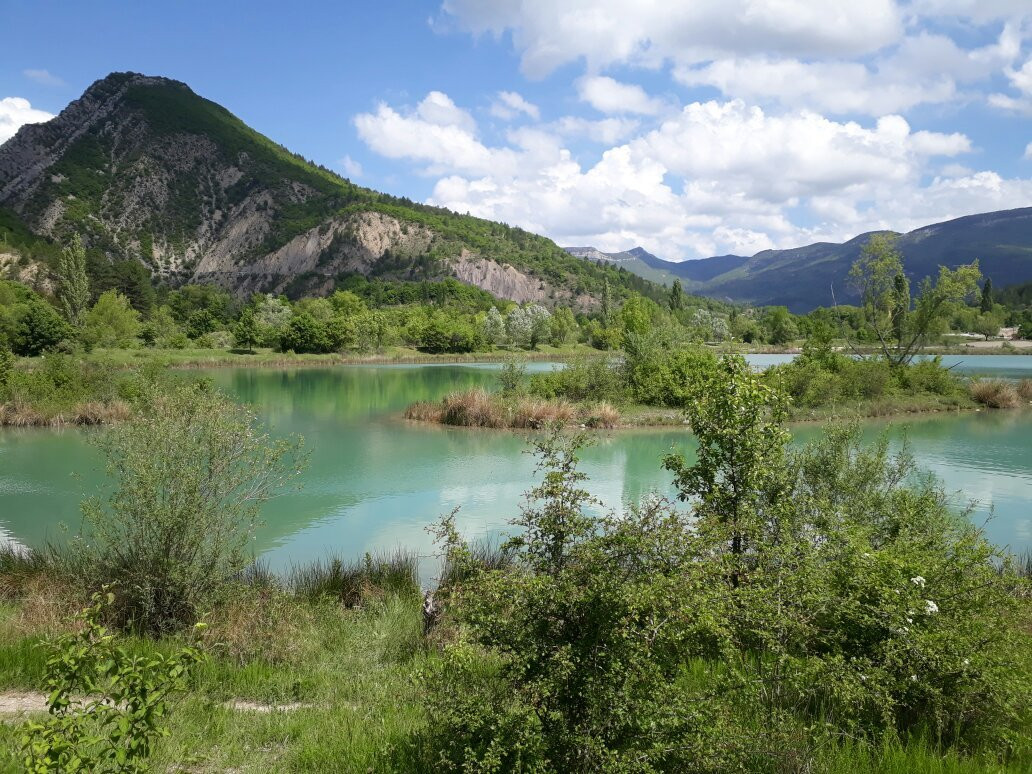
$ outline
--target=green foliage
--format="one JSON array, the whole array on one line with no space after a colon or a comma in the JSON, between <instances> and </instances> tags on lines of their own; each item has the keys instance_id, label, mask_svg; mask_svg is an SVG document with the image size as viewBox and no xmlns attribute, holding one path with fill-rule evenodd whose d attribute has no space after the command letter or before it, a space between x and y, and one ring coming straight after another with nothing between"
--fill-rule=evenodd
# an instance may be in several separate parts
<instances>
[{"instance_id":1,"label":"green foliage","mask_svg":"<svg viewBox=\"0 0 1032 774\"><path fill-rule=\"evenodd\" d=\"M114 582L119 588L116 616L121 624L149 632L169 631L192 621L233 575L249 564L248 544L256 526L260 505L301 470L300 441L273 441L258 428L254 414L214 392L206 383L161 385L151 379L141 383L135 419L111 429L95 439L108 464L111 481L104 493L83 502L83 534L74 542L71 560L87 589Z\"/></svg>"},{"instance_id":2,"label":"green foliage","mask_svg":"<svg viewBox=\"0 0 1032 774\"><path fill-rule=\"evenodd\" d=\"M331 341L324 323L319 322L310 314L306 312L294 313L280 339L280 346L283 351L293 351L297 353L318 353L331 351Z\"/></svg>"},{"instance_id":3,"label":"green foliage","mask_svg":"<svg viewBox=\"0 0 1032 774\"><path fill-rule=\"evenodd\" d=\"M600 401L623 402L627 396L627 390L622 374L603 357L593 357L581 355L567 362L564 367L556 368L549 372L533 374L529 382L529 392L533 395L544 398L566 398L573 401Z\"/></svg>"},{"instance_id":4,"label":"green foliage","mask_svg":"<svg viewBox=\"0 0 1032 774\"><path fill-rule=\"evenodd\" d=\"M571 310L567 307L558 307L552 313L550 321L549 342L556 347L561 347L576 340L579 330L579 326Z\"/></svg>"},{"instance_id":5,"label":"green foliage","mask_svg":"<svg viewBox=\"0 0 1032 774\"><path fill-rule=\"evenodd\" d=\"M134 344L140 332L139 314L131 305L128 298L111 289L102 294L83 320L83 338L93 346L100 347L128 347Z\"/></svg>"},{"instance_id":6,"label":"green foliage","mask_svg":"<svg viewBox=\"0 0 1032 774\"><path fill-rule=\"evenodd\" d=\"M91 295L90 284L86 269L86 251L79 234L74 234L70 243L62 251L57 265L58 297L66 319L73 327L77 328L82 325L89 306Z\"/></svg>"},{"instance_id":7,"label":"green foliage","mask_svg":"<svg viewBox=\"0 0 1032 774\"><path fill-rule=\"evenodd\" d=\"M526 363L524 359L513 356L506 359L499 371L498 382L501 389L501 394L505 397L511 397L519 395L525 391L526 369Z\"/></svg>"},{"instance_id":8,"label":"green foliage","mask_svg":"<svg viewBox=\"0 0 1032 774\"><path fill-rule=\"evenodd\" d=\"M699 384L711 375L716 363L716 357L699 347L674 345L665 335L629 335L625 341L625 353L623 375L632 398L639 403L656 406L683 407L698 388Z\"/></svg>"},{"instance_id":9,"label":"green foliage","mask_svg":"<svg viewBox=\"0 0 1032 774\"><path fill-rule=\"evenodd\" d=\"M423 741L440 769L470 771L812 771L843 735L867 751L900 741L929 738L956 749L998 749L1005 755L1021 746L1028 720L1029 648L1017 612L1025 585L978 530L952 513L945 493L929 478L916 476L909 456L890 456L887 441L864 448L856 428L836 429L811 447L789 452L784 421L786 398L736 356L728 356L699 384L685 411L699 444L694 460L671 454L665 461L690 512L681 513L662 501L646 501L622 515L599 515L577 468L578 440L553 437L535 443L545 474L517 521L510 564L495 568L480 567L455 530L453 513L441 526L451 581L439 590L452 630L441 659L424 677L430 725Z\"/></svg>"},{"instance_id":10,"label":"green foliage","mask_svg":"<svg viewBox=\"0 0 1032 774\"><path fill-rule=\"evenodd\" d=\"M186 322L186 333L192 339L197 339L218 329L219 321L209 309L198 309L190 314Z\"/></svg>"},{"instance_id":11,"label":"green foliage","mask_svg":"<svg viewBox=\"0 0 1032 774\"><path fill-rule=\"evenodd\" d=\"M5 343L0 342L0 399L5 398L14 370L14 356Z\"/></svg>"},{"instance_id":12,"label":"green foliage","mask_svg":"<svg viewBox=\"0 0 1032 774\"><path fill-rule=\"evenodd\" d=\"M261 329L252 307L247 307L242 311L240 316L234 327L233 332L235 342L237 347L250 351L261 341Z\"/></svg>"},{"instance_id":13,"label":"green foliage","mask_svg":"<svg viewBox=\"0 0 1032 774\"><path fill-rule=\"evenodd\" d=\"M163 724L171 697L185 690L191 670L204 659L198 643L185 646L170 655L136 656L117 643L115 636L100 623L103 615L111 607L116 596L108 590L93 595L91 604L78 615L78 629L49 642L51 654L47 661L48 719L42 722L28 721L21 729L21 756L26 772L144 772L155 741L169 732ZM204 624L196 624L198 633Z\"/></svg>"},{"instance_id":14,"label":"green foliage","mask_svg":"<svg viewBox=\"0 0 1032 774\"><path fill-rule=\"evenodd\" d=\"M935 282L929 277L922 282L919 294L911 301L908 283L903 272L902 259L894 244L894 237L875 233L850 271L850 278L861 295L866 323L874 333L882 356L894 366L910 363L919 348L944 327L951 306L963 302L975 292L981 275L977 262L951 270L941 266Z\"/></svg>"},{"instance_id":15,"label":"green foliage","mask_svg":"<svg viewBox=\"0 0 1032 774\"><path fill-rule=\"evenodd\" d=\"M14 354L25 356L34 356L39 355L51 349L69 336L71 332L67 324L51 305L39 299L32 299L24 305L16 324L12 341Z\"/></svg>"}]
</instances>

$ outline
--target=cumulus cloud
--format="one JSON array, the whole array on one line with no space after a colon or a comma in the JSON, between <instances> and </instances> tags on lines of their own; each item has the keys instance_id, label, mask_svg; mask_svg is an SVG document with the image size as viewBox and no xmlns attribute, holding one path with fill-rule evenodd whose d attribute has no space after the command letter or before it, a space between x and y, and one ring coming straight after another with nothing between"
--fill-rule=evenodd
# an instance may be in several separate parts
<instances>
[{"instance_id":1,"label":"cumulus cloud","mask_svg":"<svg viewBox=\"0 0 1032 774\"><path fill-rule=\"evenodd\" d=\"M52 119L54 115L45 111L32 108L28 100L18 97L8 97L0 99L0 144L12 137L22 125L32 123L40 123Z\"/></svg>"},{"instance_id":2,"label":"cumulus cloud","mask_svg":"<svg viewBox=\"0 0 1032 774\"><path fill-rule=\"evenodd\" d=\"M360 162L356 161L350 155L346 155L340 160L339 165L347 177L353 179L360 178L363 174L363 168Z\"/></svg>"},{"instance_id":3,"label":"cumulus cloud","mask_svg":"<svg viewBox=\"0 0 1032 774\"><path fill-rule=\"evenodd\" d=\"M602 113L611 114L627 114L656 115L664 110L663 101L649 96L641 86L620 82L607 76L583 77L578 83L578 90L580 98Z\"/></svg>"},{"instance_id":4,"label":"cumulus cloud","mask_svg":"<svg viewBox=\"0 0 1032 774\"><path fill-rule=\"evenodd\" d=\"M915 131L903 117L890 115L868 123L836 121L811 111L770 112L740 100L693 102L647 129L632 123L612 127L613 136L628 134L588 161L580 160L565 146L565 139L587 129L576 117L508 131L503 145L483 144L473 131L427 123L414 109L407 112L385 105L356 120L361 136L378 153L423 164L423 171L437 176L429 202L483 217L518 224L568 244L593 244L602 249L621 250L637 244L669 258L699 257L730 252L749 254L773 247L788 247L823 239L845 239L872 228L908 228L974 211L1009 206L1032 195L1032 182L1004 179L993 172L971 172L952 161L952 175L935 169L971 151L971 140L963 134Z\"/></svg>"},{"instance_id":5,"label":"cumulus cloud","mask_svg":"<svg viewBox=\"0 0 1032 774\"><path fill-rule=\"evenodd\" d=\"M540 117L540 111L537 106L529 102L519 93L510 91L499 91L491 105L490 112L493 116L505 120L511 120L518 117L522 114L537 121Z\"/></svg>"},{"instance_id":6,"label":"cumulus cloud","mask_svg":"<svg viewBox=\"0 0 1032 774\"><path fill-rule=\"evenodd\" d=\"M779 53L810 56L857 55L875 51L897 40L902 35L902 17L894 0L870 0L864 3L828 3L824 0L781 0L775 4L764 0L696 0L674 4L660 0L445 0L442 10L470 33L500 35L509 32L521 56L522 70L531 77L543 77L565 63L583 59L595 70L617 62L629 62L654 66L666 60L688 57L700 61L727 53L742 54Z\"/></svg>"},{"instance_id":7,"label":"cumulus cloud","mask_svg":"<svg viewBox=\"0 0 1032 774\"><path fill-rule=\"evenodd\" d=\"M46 69L24 69L22 72L25 77L41 85L48 86L57 87L66 86L65 82L59 77L52 74Z\"/></svg>"}]
</instances>

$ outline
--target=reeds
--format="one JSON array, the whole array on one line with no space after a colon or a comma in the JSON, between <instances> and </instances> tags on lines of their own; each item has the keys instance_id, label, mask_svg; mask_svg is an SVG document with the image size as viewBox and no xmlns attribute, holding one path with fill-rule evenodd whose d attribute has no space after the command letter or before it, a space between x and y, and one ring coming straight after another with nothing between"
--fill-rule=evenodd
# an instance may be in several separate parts
<instances>
[{"instance_id":1,"label":"reeds","mask_svg":"<svg viewBox=\"0 0 1032 774\"><path fill-rule=\"evenodd\" d=\"M492 395L480 387L451 394L437 402L422 401L409 405L403 416L411 420L465 427L531 429L538 429L553 425L565 425L577 423L594 428L613 428L620 422L620 413L615 407L605 401L581 407L564 398L548 399L525 396L509 400L499 395Z\"/></svg>"},{"instance_id":2,"label":"reeds","mask_svg":"<svg viewBox=\"0 0 1032 774\"><path fill-rule=\"evenodd\" d=\"M406 595L418 595L420 589L418 575L418 557L412 553L400 550L391 553L374 556L367 553L362 560L346 560L334 557L292 567L287 582L288 586L297 596L310 599L332 598L349 607L360 606L365 599L389 594Z\"/></svg>"},{"instance_id":3,"label":"reeds","mask_svg":"<svg viewBox=\"0 0 1032 774\"><path fill-rule=\"evenodd\" d=\"M572 421L576 415L576 409L574 405L563 399L553 401L540 399L525 398L518 400L513 409L509 425L514 428L537 429L556 424L566 424Z\"/></svg>"},{"instance_id":4,"label":"reeds","mask_svg":"<svg viewBox=\"0 0 1032 774\"><path fill-rule=\"evenodd\" d=\"M119 399L108 402L90 401L78 404L66 411L45 411L23 402L13 402L0 405L0 426L23 427L44 427L89 426L115 423L128 420L133 413L129 404Z\"/></svg>"},{"instance_id":5,"label":"reeds","mask_svg":"<svg viewBox=\"0 0 1032 774\"><path fill-rule=\"evenodd\" d=\"M500 428L506 425L505 417L500 407L483 388L474 388L469 390L446 396L442 401L441 422L450 425L472 427Z\"/></svg>"},{"instance_id":6,"label":"reeds","mask_svg":"<svg viewBox=\"0 0 1032 774\"><path fill-rule=\"evenodd\" d=\"M1032 379L1025 378L1018 382L1016 389L1018 396L1025 401L1032 402Z\"/></svg>"},{"instance_id":7,"label":"reeds","mask_svg":"<svg viewBox=\"0 0 1032 774\"><path fill-rule=\"evenodd\" d=\"M1014 408L1020 404L1019 392L1012 383L998 379L984 379L972 382L970 390L971 398L977 402L992 408Z\"/></svg>"},{"instance_id":8,"label":"reeds","mask_svg":"<svg viewBox=\"0 0 1032 774\"><path fill-rule=\"evenodd\" d=\"M620 421L621 417L618 409L608 402L601 401L588 409L584 422L587 427L602 429L613 429Z\"/></svg>"}]
</instances>

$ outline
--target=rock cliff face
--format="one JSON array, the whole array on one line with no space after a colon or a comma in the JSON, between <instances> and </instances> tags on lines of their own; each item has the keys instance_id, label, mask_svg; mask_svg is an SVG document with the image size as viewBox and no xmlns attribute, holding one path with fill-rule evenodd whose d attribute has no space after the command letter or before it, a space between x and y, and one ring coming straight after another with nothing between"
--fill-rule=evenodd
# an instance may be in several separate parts
<instances>
[{"instance_id":1,"label":"rock cliff face","mask_svg":"<svg viewBox=\"0 0 1032 774\"><path fill-rule=\"evenodd\" d=\"M78 231L90 247L101 249L111 258L140 260L158 278L171 284L193 281L216 282L242 294L254 291L322 292L332 289L336 277L352 272L403 279L419 279L451 276L517 302L571 300L588 307L606 279L619 289L637 282L603 267L589 267L564 253L549 240L510 227L417 204L364 189L298 157L254 131L223 108L194 94L185 84L167 79L119 72L97 82L49 123L25 126L0 149L0 206L12 211L35 233L59 241Z\"/></svg>"}]
</instances>

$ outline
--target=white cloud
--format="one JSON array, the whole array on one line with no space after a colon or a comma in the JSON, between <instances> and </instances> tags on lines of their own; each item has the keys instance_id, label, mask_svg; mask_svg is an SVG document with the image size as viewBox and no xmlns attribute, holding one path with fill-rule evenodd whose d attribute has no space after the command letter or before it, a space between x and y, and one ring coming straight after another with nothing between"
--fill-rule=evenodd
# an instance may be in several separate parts
<instances>
[{"instance_id":1,"label":"white cloud","mask_svg":"<svg viewBox=\"0 0 1032 774\"><path fill-rule=\"evenodd\" d=\"M44 111L32 108L30 102L24 98L14 97L0 98L0 144L12 137L22 125L32 123L40 123L51 120L55 115Z\"/></svg>"},{"instance_id":2,"label":"white cloud","mask_svg":"<svg viewBox=\"0 0 1032 774\"><path fill-rule=\"evenodd\" d=\"M347 177L351 179L355 179L360 178L363 174L363 168L360 162L356 161L350 155L346 155L340 160L339 164Z\"/></svg>"},{"instance_id":3,"label":"white cloud","mask_svg":"<svg viewBox=\"0 0 1032 774\"><path fill-rule=\"evenodd\" d=\"M490 108L490 113L494 116L504 120L511 120L523 114L535 120L540 119L540 112L537 106L529 102L521 94L510 91L499 91Z\"/></svg>"},{"instance_id":4,"label":"white cloud","mask_svg":"<svg viewBox=\"0 0 1032 774\"><path fill-rule=\"evenodd\" d=\"M853 56L872 52L896 41L902 34L902 18L894 0L869 0L863 3L829 3L825 0L700 0L672 3L661 0L445 0L443 10L469 32L501 35L509 31L521 57L522 70L532 77L543 77L562 65L583 58L593 71L619 61L654 66L668 60L698 62L730 55L778 54L794 56Z\"/></svg>"},{"instance_id":5,"label":"white cloud","mask_svg":"<svg viewBox=\"0 0 1032 774\"><path fill-rule=\"evenodd\" d=\"M470 131L427 123L414 111L404 113L385 105L355 121L370 148L390 157L412 160L437 177L429 202L483 217L518 224L567 244L590 244L613 251L639 244L667 258L695 257L732 252L748 254L772 247L789 247L823 239L841 240L875 228L905 229L974 211L1013 206L1032 197L1032 181L1006 180L991 172L975 172L944 161L971 151L971 142L964 134L915 131L901 116L889 115L868 124L836 121L810 111L769 112L739 100L692 103L649 129L632 122L610 127L611 136L633 135L628 141L617 140L592 161L578 161L564 145L565 137L582 137L592 123L570 116L555 122L511 129L503 146L486 146Z\"/></svg>"},{"instance_id":6,"label":"white cloud","mask_svg":"<svg viewBox=\"0 0 1032 774\"><path fill-rule=\"evenodd\" d=\"M613 145L625 139L638 130L640 123L637 119L611 117L598 120L592 120L574 116L565 116L548 126L562 137L583 137L597 143L608 145Z\"/></svg>"},{"instance_id":7,"label":"white cloud","mask_svg":"<svg viewBox=\"0 0 1032 774\"><path fill-rule=\"evenodd\" d=\"M1026 146L1023 156L1024 160L1032 160L1032 141Z\"/></svg>"},{"instance_id":8,"label":"white cloud","mask_svg":"<svg viewBox=\"0 0 1032 774\"><path fill-rule=\"evenodd\" d=\"M430 91L417 107L416 112L420 119L430 124L443 127L456 127L467 132L474 132L476 124L472 116L466 111L457 107L448 95L438 91Z\"/></svg>"},{"instance_id":9,"label":"white cloud","mask_svg":"<svg viewBox=\"0 0 1032 774\"><path fill-rule=\"evenodd\" d=\"M55 87L66 86L65 82L59 77L52 74L46 69L25 69L22 71L24 76L41 85Z\"/></svg>"},{"instance_id":10,"label":"white cloud","mask_svg":"<svg viewBox=\"0 0 1032 774\"><path fill-rule=\"evenodd\" d=\"M577 84L580 98L599 111L608 114L628 113L646 115L656 115L664 110L663 102L648 95L642 87L635 84L627 84L605 76L583 77Z\"/></svg>"}]
</instances>

